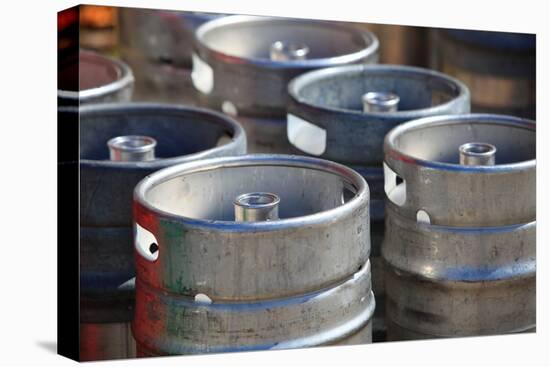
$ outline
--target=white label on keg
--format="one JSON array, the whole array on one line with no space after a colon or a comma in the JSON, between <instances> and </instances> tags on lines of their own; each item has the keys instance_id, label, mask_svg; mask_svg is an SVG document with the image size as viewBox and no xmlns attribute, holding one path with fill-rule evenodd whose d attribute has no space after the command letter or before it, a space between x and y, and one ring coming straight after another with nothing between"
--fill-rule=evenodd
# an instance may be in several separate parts
<instances>
[{"instance_id":1,"label":"white label on keg","mask_svg":"<svg viewBox=\"0 0 550 367\"><path fill-rule=\"evenodd\" d=\"M149 231L142 227L136 223L134 229L135 233L135 247L138 253L146 259L150 261L154 261L158 258L159 252L159 247L158 242L155 236Z\"/></svg>"},{"instance_id":2,"label":"white label on keg","mask_svg":"<svg viewBox=\"0 0 550 367\"><path fill-rule=\"evenodd\" d=\"M214 82L214 78L213 69L197 55L194 52L192 55L192 61L193 69L191 74L192 82L196 89L205 94L209 94L213 90Z\"/></svg>"},{"instance_id":3,"label":"white label on keg","mask_svg":"<svg viewBox=\"0 0 550 367\"><path fill-rule=\"evenodd\" d=\"M324 153L326 149L326 139L327 135L326 130L292 114L287 114L287 136L292 145L307 153L318 156Z\"/></svg>"}]
</instances>

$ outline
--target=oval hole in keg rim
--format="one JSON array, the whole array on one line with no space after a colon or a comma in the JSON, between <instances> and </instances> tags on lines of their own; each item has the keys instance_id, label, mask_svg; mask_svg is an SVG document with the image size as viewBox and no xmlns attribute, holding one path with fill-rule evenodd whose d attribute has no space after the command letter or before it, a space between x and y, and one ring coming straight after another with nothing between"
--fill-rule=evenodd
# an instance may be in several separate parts
<instances>
[{"instance_id":1,"label":"oval hole in keg rim","mask_svg":"<svg viewBox=\"0 0 550 367\"><path fill-rule=\"evenodd\" d=\"M431 219L427 211L421 209L417 211L416 216L417 223L430 224L431 224Z\"/></svg>"},{"instance_id":2,"label":"oval hole in keg rim","mask_svg":"<svg viewBox=\"0 0 550 367\"><path fill-rule=\"evenodd\" d=\"M384 189L387 197L390 201L396 205L401 206L405 205L406 199L406 181L394 171L385 163L385 162L383 163L384 175Z\"/></svg>"},{"instance_id":3,"label":"oval hole in keg rim","mask_svg":"<svg viewBox=\"0 0 550 367\"><path fill-rule=\"evenodd\" d=\"M211 298L207 295L203 293L197 293L194 298L194 300L196 303L205 304L210 304L213 302Z\"/></svg>"},{"instance_id":4,"label":"oval hole in keg rim","mask_svg":"<svg viewBox=\"0 0 550 367\"><path fill-rule=\"evenodd\" d=\"M134 245L136 250L141 257L151 262L155 262L158 258L160 250L160 247L156 238L153 233L144 228L137 223L135 223L134 230Z\"/></svg>"}]
</instances>

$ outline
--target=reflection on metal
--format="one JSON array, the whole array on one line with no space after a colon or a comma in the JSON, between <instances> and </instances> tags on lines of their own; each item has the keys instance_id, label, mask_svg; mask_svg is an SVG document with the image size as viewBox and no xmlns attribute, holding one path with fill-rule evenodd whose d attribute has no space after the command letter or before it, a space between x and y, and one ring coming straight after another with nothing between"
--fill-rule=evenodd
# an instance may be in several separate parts
<instances>
[{"instance_id":1,"label":"reflection on metal","mask_svg":"<svg viewBox=\"0 0 550 367\"><path fill-rule=\"evenodd\" d=\"M276 41L271 45L270 50L270 56L271 60L276 61L284 61L301 60L305 60L309 52L309 48L305 44L301 44L289 43L280 41Z\"/></svg>"}]
</instances>

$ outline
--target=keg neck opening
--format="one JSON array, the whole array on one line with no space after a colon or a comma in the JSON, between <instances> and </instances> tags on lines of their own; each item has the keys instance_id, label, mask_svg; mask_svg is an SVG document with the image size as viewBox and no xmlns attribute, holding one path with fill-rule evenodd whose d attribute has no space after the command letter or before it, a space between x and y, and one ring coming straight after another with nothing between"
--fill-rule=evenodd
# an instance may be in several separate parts
<instances>
[{"instance_id":1,"label":"keg neck opening","mask_svg":"<svg viewBox=\"0 0 550 367\"><path fill-rule=\"evenodd\" d=\"M465 117L457 116L449 118L432 118L420 120L402 125L388 135L388 140L391 146L398 151L412 158L428 161L466 166L494 166L520 163L534 160L536 156L536 134L533 126L519 119L489 115L469 115Z\"/></svg>"},{"instance_id":2,"label":"keg neck opening","mask_svg":"<svg viewBox=\"0 0 550 367\"><path fill-rule=\"evenodd\" d=\"M462 86L451 79L420 68L397 68L372 66L364 67L350 66L332 70L320 70L303 75L297 78L291 87L291 92L300 102L320 108L337 111L365 113L392 112L396 114L403 113L420 112L446 104L462 95L463 91Z\"/></svg>"},{"instance_id":3,"label":"keg neck opening","mask_svg":"<svg viewBox=\"0 0 550 367\"><path fill-rule=\"evenodd\" d=\"M147 136L157 141L154 151L155 160L176 158L203 152L233 143L237 132L235 128L227 122L207 114L200 112L137 104L107 107L86 106L80 113L80 156L81 160L100 161L111 161L110 152L106 145L109 140L121 136Z\"/></svg>"},{"instance_id":4,"label":"keg neck opening","mask_svg":"<svg viewBox=\"0 0 550 367\"><path fill-rule=\"evenodd\" d=\"M244 165L241 166L217 167L175 175L171 178L149 187L144 193L144 200L152 206L172 215L201 220L232 222L259 221L274 221L294 218L317 214L347 205L358 195L360 183L355 183L335 172L329 172L320 167L314 169L303 167L279 165Z\"/></svg>"},{"instance_id":5,"label":"keg neck opening","mask_svg":"<svg viewBox=\"0 0 550 367\"><path fill-rule=\"evenodd\" d=\"M294 19L245 16L230 16L206 23L197 30L197 38L202 45L216 52L250 61L277 62L286 62L310 60L327 60L327 67L335 58L352 56L356 54L362 54L377 41L365 31L333 22L298 20Z\"/></svg>"}]
</instances>

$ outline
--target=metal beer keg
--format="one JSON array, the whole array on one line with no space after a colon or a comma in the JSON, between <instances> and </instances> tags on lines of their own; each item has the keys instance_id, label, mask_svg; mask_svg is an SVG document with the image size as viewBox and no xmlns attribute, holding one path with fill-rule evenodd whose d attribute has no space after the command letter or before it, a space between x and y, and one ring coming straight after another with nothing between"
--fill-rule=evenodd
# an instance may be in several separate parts
<instances>
[{"instance_id":1,"label":"metal beer keg","mask_svg":"<svg viewBox=\"0 0 550 367\"><path fill-rule=\"evenodd\" d=\"M136 84L134 100L176 103L183 103L187 105L197 105L196 90L192 87L191 76L191 58L193 47L195 29L203 23L221 16L217 14L148 9L132 8L120 8L119 14L120 32L120 46L122 57L132 68L136 76Z\"/></svg>"},{"instance_id":2,"label":"metal beer keg","mask_svg":"<svg viewBox=\"0 0 550 367\"><path fill-rule=\"evenodd\" d=\"M536 111L536 40L534 34L442 29L433 31L432 37L432 44L433 52L432 67L459 79L469 87L472 95L472 111L476 112L504 114L527 118L534 119Z\"/></svg>"},{"instance_id":3,"label":"metal beer keg","mask_svg":"<svg viewBox=\"0 0 550 367\"><path fill-rule=\"evenodd\" d=\"M501 115L473 114L467 115L430 117L409 122L393 129L386 137L384 147L385 190L387 195L386 216L386 234L382 248L382 256L386 264L386 311L389 339L394 340L502 334L533 330L535 326L535 265L536 200L535 193L536 176L535 163L536 146L535 121Z\"/></svg>"},{"instance_id":4,"label":"metal beer keg","mask_svg":"<svg viewBox=\"0 0 550 367\"><path fill-rule=\"evenodd\" d=\"M297 19L243 16L230 16L206 22L196 30L196 50L193 56L193 84L198 91L201 104L236 117L243 125L248 134L249 152L274 153L290 153L296 151L286 140L286 109L288 100L287 85L291 79L302 73L319 68L358 63L376 63L378 56L378 41L375 35L365 30L339 23Z\"/></svg>"},{"instance_id":5,"label":"metal beer keg","mask_svg":"<svg viewBox=\"0 0 550 367\"><path fill-rule=\"evenodd\" d=\"M137 272L135 318L132 326L139 356L211 353L308 347L324 345L369 343L371 339L371 319L375 306L370 277L369 192L365 180L350 168L328 161L300 156L259 154L237 157L212 159L174 166L152 174L140 182L134 191L134 223Z\"/></svg>"},{"instance_id":6,"label":"metal beer keg","mask_svg":"<svg viewBox=\"0 0 550 367\"><path fill-rule=\"evenodd\" d=\"M134 287L131 280L135 275L135 263L132 242L132 193L135 186L142 178L155 171L172 165L207 158L243 154L247 151L243 128L229 118L217 113L204 110L159 104L130 103L93 105L80 108L80 234L81 360L124 358L135 356L135 348L128 323L133 319Z\"/></svg>"},{"instance_id":7,"label":"metal beer keg","mask_svg":"<svg viewBox=\"0 0 550 367\"><path fill-rule=\"evenodd\" d=\"M350 166L365 177L371 190L371 218L373 285L378 305L374 328L376 342L385 340L383 316L384 284L380 249L384 234L384 197L382 164L383 158L383 140L386 133L399 124L417 118L442 114L469 113L469 91L461 82L443 74L422 68L388 65L350 65L309 72L294 79L289 85L290 102L288 109L288 140L303 153L328 159Z\"/></svg>"}]
</instances>

